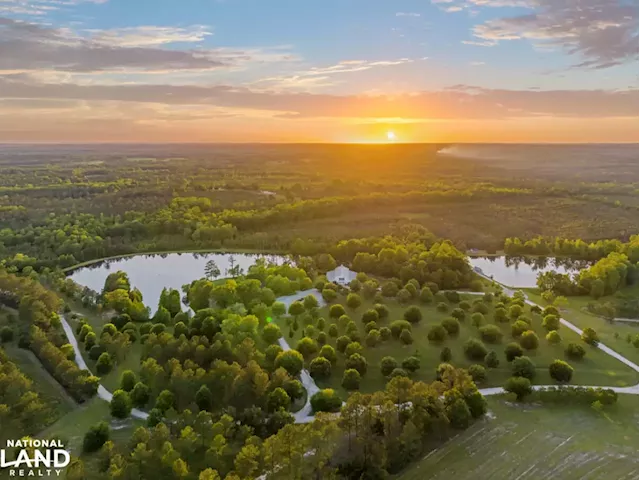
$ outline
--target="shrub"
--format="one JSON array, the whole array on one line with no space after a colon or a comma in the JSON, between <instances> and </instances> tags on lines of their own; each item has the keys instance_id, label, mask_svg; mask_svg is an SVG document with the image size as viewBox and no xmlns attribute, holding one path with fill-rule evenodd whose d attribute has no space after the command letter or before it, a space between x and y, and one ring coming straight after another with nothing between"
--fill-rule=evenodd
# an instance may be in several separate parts
<instances>
[{"instance_id":1,"label":"shrub","mask_svg":"<svg viewBox=\"0 0 640 480\"><path fill-rule=\"evenodd\" d=\"M110 431L108 423L104 421L98 423L91 426L84 436L83 443L83 452L90 453L98 451L109 439L110 435Z\"/></svg>"},{"instance_id":2,"label":"shrub","mask_svg":"<svg viewBox=\"0 0 640 480\"><path fill-rule=\"evenodd\" d=\"M345 354L348 358L354 354L359 353L363 351L363 349L362 345L358 342L353 341L355 342L350 342L347 346L345 350Z\"/></svg>"},{"instance_id":3,"label":"shrub","mask_svg":"<svg viewBox=\"0 0 640 480\"><path fill-rule=\"evenodd\" d=\"M521 356L525 353L522 348L519 344L513 342L506 345L505 350L505 355L508 362L512 362L516 358Z\"/></svg>"},{"instance_id":4,"label":"shrub","mask_svg":"<svg viewBox=\"0 0 640 480\"><path fill-rule=\"evenodd\" d=\"M420 291L419 297L420 301L421 302L425 304L429 304L433 302L433 292L427 287L423 287Z\"/></svg>"},{"instance_id":5,"label":"shrub","mask_svg":"<svg viewBox=\"0 0 640 480\"><path fill-rule=\"evenodd\" d=\"M318 345L322 346L326 344L327 342L327 334L324 332L320 332L317 336L316 342L317 340Z\"/></svg>"},{"instance_id":6,"label":"shrub","mask_svg":"<svg viewBox=\"0 0 640 480\"><path fill-rule=\"evenodd\" d=\"M441 325L433 325L429 330L427 334L428 340L433 343L440 343L444 341L447 335L446 329Z\"/></svg>"},{"instance_id":7,"label":"shrub","mask_svg":"<svg viewBox=\"0 0 640 480\"><path fill-rule=\"evenodd\" d=\"M379 320L378 312L374 309L370 309L366 311L363 314L361 319L364 324L366 324L370 322L378 322Z\"/></svg>"},{"instance_id":8,"label":"shrub","mask_svg":"<svg viewBox=\"0 0 640 480\"><path fill-rule=\"evenodd\" d=\"M12 341L14 337L14 333L13 329L9 326L5 326L0 329L0 343L7 343Z\"/></svg>"},{"instance_id":9,"label":"shrub","mask_svg":"<svg viewBox=\"0 0 640 480\"><path fill-rule=\"evenodd\" d=\"M300 373L302 369L304 364L304 360L302 355L299 351L295 350L289 350L281 353L276 357L275 364L275 368L283 368L292 376L296 376Z\"/></svg>"},{"instance_id":10,"label":"shrub","mask_svg":"<svg viewBox=\"0 0 640 480\"><path fill-rule=\"evenodd\" d=\"M451 317L446 317L448 318L443 319L441 323L442 326L447 332L450 336L454 336L458 334L460 330L460 325L459 321L455 318Z\"/></svg>"},{"instance_id":11,"label":"shrub","mask_svg":"<svg viewBox=\"0 0 640 480\"><path fill-rule=\"evenodd\" d=\"M483 288L483 285L481 280L475 279L470 283L470 287L472 291L477 292L481 292Z\"/></svg>"},{"instance_id":12,"label":"shrub","mask_svg":"<svg viewBox=\"0 0 640 480\"><path fill-rule=\"evenodd\" d=\"M449 290L444 292L444 294L447 300L451 303L458 303L460 300L460 296L458 292L456 291L451 291Z\"/></svg>"},{"instance_id":13,"label":"shrub","mask_svg":"<svg viewBox=\"0 0 640 480\"><path fill-rule=\"evenodd\" d=\"M329 316L334 319L339 318L344 315L346 314L346 312L344 308L341 304L333 304L329 309Z\"/></svg>"},{"instance_id":14,"label":"shrub","mask_svg":"<svg viewBox=\"0 0 640 480\"><path fill-rule=\"evenodd\" d=\"M346 303L348 307L352 309L356 309L362 304L362 300L360 296L356 293L351 293L347 295ZM345 313L341 313L341 315L343 314Z\"/></svg>"},{"instance_id":15,"label":"shrub","mask_svg":"<svg viewBox=\"0 0 640 480\"><path fill-rule=\"evenodd\" d=\"M337 292L327 286L325 286L321 293L322 297L325 302L330 303L334 301L337 297Z\"/></svg>"},{"instance_id":16,"label":"shrub","mask_svg":"<svg viewBox=\"0 0 640 480\"><path fill-rule=\"evenodd\" d=\"M133 406L140 408L144 408L147 404L150 398L151 391L149 387L145 384L141 382L137 382L134 387L130 394L130 396Z\"/></svg>"},{"instance_id":17,"label":"shrub","mask_svg":"<svg viewBox=\"0 0 640 480\"><path fill-rule=\"evenodd\" d=\"M330 345L325 345L320 349L319 356L324 358L328 360L334 365L337 361L337 355L335 349Z\"/></svg>"},{"instance_id":18,"label":"shrub","mask_svg":"<svg viewBox=\"0 0 640 480\"><path fill-rule=\"evenodd\" d=\"M493 324L489 324L479 328L479 333L482 340L488 343L493 344L500 343L502 340L503 334L500 328Z\"/></svg>"},{"instance_id":19,"label":"shrub","mask_svg":"<svg viewBox=\"0 0 640 480\"><path fill-rule=\"evenodd\" d=\"M167 390L162 390L156 399L154 408L163 413L172 408L174 408L175 404L175 399L174 395L171 391Z\"/></svg>"},{"instance_id":20,"label":"shrub","mask_svg":"<svg viewBox=\"0 0 640 480\"><path fill-rule=\"evenodd\" d=\"M487 355L488 351L485 345L481 341L472 338L466 341L464 345L464 352L466 357L471 360L483 360L486 355Z\"/></svg>"},{"instance_id":21,"label":"shrub","mask_svg":"<svg viewBox=\"0 0 640 480\"><path fill-rule=\"evenodd\" d=\"M132 403L128 393L123 390L116 390L113 394L110 404L110 412L113 417L123 419L129 417L132 407Z\"/></svg>"},{"instance_id":22,"label":"shrub","mask_svg":"<svg viewBox=\"0 0 640 480\"><path fill-rule=\"evenodd\" d=\"M273 323L268 323L263 329L262 336L265 341L269 344L273 344L277 342L280 337L281 339L282 334L279 326Z\"/></svg>"},{"instance_id":23,"label":"shrub","mask_svg":"<svg viewBox=\"0 0 640 480\"><path fill-rule=\"evenodd\" d=\"M569 382L572 377L574 369L566 362L561 360L554 360L549 367L549 373L552 378L558 382Z\"/></svg>"},{"instance_id":24,"label":"shrub","mask_svg":"<svg viewBox=\"0 0 640 480\"><path fill-rule=\"evenodd\" d=\"M141 335L149 334L150 333L153 326L154 325L150 322L146 322L141 325L140 326L139 331Z\"/></svg>"},{"instance_id":25,"label":"shrub","mask_svg":"<svg viewBox=\"0 0 640 480\"><path fill-rule=\"evenodd\" d=\"M403 288L398 291L398 292L396 296L396 300L401 304L406 304L410 302L412 298L412 295L409 290Z\"/></svg>"},{"instance_id":26,"label":"shrub","mask_svg":"<svg viewBox=\"0 0 640 480\"><path fill-rule=\"evenodd\" d=\"M536 391L536 398L544 402L564 404L574 406L578 404L587 405L592 405L596 402L599 402L600 406L605 406L614 404L617 400L617 393L610 389L574 386L564 386L551 387L540 389Z\"/></svg>"},{"instance_id":27,"label":"shrub","mask_svg":"<svg viewBox=\"0 0 640 480\"><path fill-rule=\"evenodd\" d=\"M398 363L396 359L390 356L386 356L381 359L380 370L382 375L386 376L390 375L393 370L398 367Z\"/></svg>"},{"instance_id":28,"label":"shrub","mask_svg":"<svg viewBox=\"0 0 640 480\"><path fill-rule=\"evenodd\" d=\"M534 378L536 373L536 367L533 361L529 357L525 356L521 356L514 359L512 363L512 370L513 376L518 377L524 377L530 379L530 380Z\"/></svg>"},{"instance_id":29,"label":"shrub","mask_svg":"<svg viewBox=\"0 0 640 480\"><path fill-rule=\"evenodd\" d=\"M398 294L399 289L398 285L395 282L391 281L386 281L386 282L382 284L380 291L383 297L394 297Z\"/></svg>"},{"instance_id":30,"label":"shrub","mask_svg":"<svg viewBox=\"0 0 640 480\"><path fill-rule=\"evenodd\" d=\"M318 349L318 345L316 341L311 338L307 337L302 337L304 338L300 339L296 345L296 350L301 353L304 358L308 358L313 354L317 353Z\"/></svg>"},{"instance_id":31,"label":"shrub","mask_svg":"<svg viewBox=\"0 0 640 480\"><path fill-rule=\"evenodd\" d=\"M331 363L328 359L319 356L315 358L310 362L309 367L309 372L311 376L315 379L324 379L330 377L332 371L332 367Z\"/></svg>"},{"instance_id":32,"label":"shrub","mask_svg":"<svg viewBox=\"0 0 640 480\"><path fill-rule=\"evenodd\" d=\"M338 337L336 341L336 348L340 353L344 353L348 345L351 341L349 337L344 335L339 337Z\"/></svg>"},{"instance_id":33,"label":"shrub","mask_svg":"<svg viewBox=\"0 0 640 480\"><path fill-rule=\"evenodd\" d=\"M352 292L359 292L362 288L362 284L358 279L354 279L349 283L349 287Z\"/></svg>"},{"instance_id":34,"label":"shrub","mask_svg":"<svg viewBox=\"0 0 640 480\"><path fill-rule=\"evenodd\" d=\"M361 379L361 375L357 370L353 369L346 369L343 374L343 376L341 384L345 389L349 391L358 390L360 387Z\"/></svg>"},{"instance_id":35,"label":"shrub","mask_svg":"<svg viewBox=\"0 0 640 480\"><path fill-rule=\"evenodd\" d=\"M330 337L336 338L338 335L338 328L336 324L330 324L328 328L328 333Z\"/></svg>"},{"instance_id":36,"label":"shrub","mask_svg":"<svg viewBox=\"0 0 640 480\"><path fill-rule=\"evenodd\" d=\"M380 339L380 334L379 330L375 329L371 329L368 333L365 339L365 341L366 345L370 347L374 347L379 343Z\"/></svg>"},{"instance_id":37,"label":"shrub","mask_svg":"<svg viewBox=\"0 0 640 480\"><path fill-rule=\"evenodd\" d=\"M370 331L378 328L378 324L377 326L376 322L370 322L365 325L364 329L366 333L369 333Z\"/></svg>"},{"instance_id":38,"label":"shrub","mask_svg":"<svg viewBox=\"0 0 640 480\"><path fill-rule=\"evenodd\" d=\"M494 314L494 319L496 323L506 323L510 320L509 319L506 309L501 307L496 307Z\"/></svg>"},{"instance_id":39,"label":"shrub","mask_svg":"<svg viewBox=\"0 0 640 480\"><path fill-rule=\"evenodd\" d=\"M553 330L548 333L547 332L546 338L547 342L551 344L556 344L561 343L562 339L558 332L554 330Z\"/></svg>"},{"instance_id":40,"label":"shrub","mask_svg":"<svg viewBox=\"0 0 640 480\"><path fill-rule=\"evenodd\" d=\"M560 320L558 316L556 315L551 314L544 316L542 324L543 328L544 328L548 331L554 331L559 329L560 327Z\"/></svg>"},{"instance_id":41,"label":"shrub","mask_svg":"<svg viewBox=\"0 0 640 480\"><path fill-rule=\"evenodd\" d=\"M483 314L478 312L471 314L471 322L474 327L478 328L482 326L485 322L485 318Z\"/></svg>"},{"instance_id":42,"label":"shrub","mask_svg":"<svg viewBox=\"0 0 640 480\"><path fill-rule=\"evenodd\" d=\"M409 306L405 311L403 315L404 319L409 322L413 324L419 323L422 319L422 313L420 309L416 306Z\"/></svg>"},{"instance_id":43,"label":"shrub","mask_svg":"<svg viewBox=\"0 0 640 480\"><path fill-rule=\"evenodd\" d=\"M441 362L449 362L452 358L452 353L450 348L445 346L441 351L439 357Z\"/></svg>"},{"instance_id":44,"label":"shrub","mask_svg":"<svg viewBox=\"0 0 640 480\"><path fill-rule=\"evenodd\" d=\"M525 331L530 330L530 325L523 321L519 320L517 320L512 324L511 328L511 332L513 337L516 338L520 337Z\"/></svg>"},{"instance_id":45,"label":"shrub","mask_svg":"<svg viewBox=\"0 0 640 480\"><path fill-rule=\"evenodd\" d=\"M418 296L418 292L419 284L416 287L417 281L413 284L411 281L406 284L404 288L411 296L411 298L415 298Z\"/></svg>"},{"instance_id":46,"label":"shrub","mask_svg":"<svg viewBox=\"0 0 640 480\"><path fill-rule=\"evenodd\" d=\"M402 330L399 337L403 344L408 345L413 343L413 338L412 334L410 330Z\"/></svg>"},{"instance_id":47,"label":"shrub","mask_svg":"<svg viewBox=\"0 0 640 480\"><path fill-rule=\"evenodd\" d=\"M543 311L543 316L550 315L554 315L559 317L559 311L556 306L551 305L549 305L545 307Z\"/></svg>"},{"instance_id":48,"label":"shrub","mask_svg":"<svg viewBox=\"0 0 640 480\"><path fill-rule=\"evenodd\" d=\"M471 305L468 301L464 300L459 303L459 308L466 312L470 310L471 310Z\"/></svg>"},{"instance_id":49,"label":"shrub","mask_svg":"<svg viewBox=\"0 0 640 480\"><path fill-rule=\"evenodd\" d=\"M576 360L580 360L586 355L586 351L583 346L576 343L569 343L565 349L565 354L568 358Z\"/></svg>"},{"instance_id":50,"label":"shrub","mask_svg":"<svg viewBox=\"0 0 640 480\"><path fill-rule=\"evenodd\" d=\"M486 368L478 364L474 364L468 367L468 372L472 378L475 383L482 383L486 378Z\"/></svg>"},{"instance_id":51,"label":"shrub","mask_svg":"<svg viewBox=\"0 0 640 480\"><path fill-rule=\"evenodd\" d=\"M458 398L451 404L445 407L445 412L451 426L457 429L466 429L469 425L472 418L470 410L466 402L462 398Z\"/></svg>"},{"instance_id":52,"label":"shrub","mask_svg":"<svg viewBox=\"0 0 640 480\"><path fill-rule=\"evenodd\" d=\"M442 302L441 302L437 304L436 309L440 312L447 312L449 307L448 306L446 303Z\"/></svg>"},{"instance_id":53,"label":"shrub","mask_svg":"<svg viewBox=\"0 0 640 480\"><path fill-rule=\"evenodd\" d=\"M313 395L310 401L312 408L314 412L336 412L340 410L342 403L342 401L333 389L323 389Z\"/></svg>"},{"instance_id":54,"label":"shrub","mask_svg":"<svg viewBox=\"0 0 640 480\"><path fill-rule=\"evenodd\" d=\"M95 333L93 332L89 332L85 337L84 344L85 342L85 350L88 351L97 343L97 337Z\"/></svg>"},{"instance_id":55,"label":"shrub","mask_svg":"<svg viewBox=\"0 0 640 480\"><path fill-rule=\"evenodd\" d=\"M510 377L506 382L503 388L507 392L515 394L516 398L521 401L528 395L532 393L532 389L530 380L525 377Z\"/></svg>"},{"instance_id":56,"label":"shrub","mask_svg":"<svg viewBox=\"0 0 640 480\"><path fill-rule=\"evenodd\" d=\"M130 370L126 370L122 372L120 379L120 388L127 392L131 392L136 384L137 382L136 376L134 372Z\"/></svg>"},{"instance_id":57,"label":"shrub","mask_svg":"<svg viewBox=\"0 0 640 480\"><path fill-rule=\"evenodd\" d=\"M400 334L403 330L407 330L411 331L412 328L410 323L405 320L396 320L391 323L390 326L391 333L394 338L399 338Z\"/></svg>"},{"instance_id":58,"label":"shrub","mask_svg":"<svg viewBox=\"0 0 640 480\"><path fill-rule=\"evenodd\" d=\"M100 356L106 351L104 347L101 345L94 345L89 351L89 358L92 360L97 361Z\"/></svg>"},{"instance_id":59,"label":"shrub","mask_svg":"<svg viewBox=\"0 0 640 480\"><path fill-rule=\"evenodd\" d=\"M357 332L358 330L356 323L354 321L350 321L347 325L346 328L346 332L348 333L355 332L353 331Z\"/></svg>"},{"instance_id":60,"label":"shrub","mask_svg":"<svg viewBox=\"0 0 640 480\"><path fill-rule=\"evenodd\" d=\"M113 367L113 361L110 355L106 351L98 357L96 364L96 370L99 375L104 375L110 372Z\"/></svg>"},{"instance_id":61,"label":"shrub","mask_svg":"<svg viewBox=\"0 0 640 480\"><path fill-rule=\"evenodd\" d=\"M346 361L344 366L348 369L354 369L358 371L361 375L365 375L367 371L368 364L366 359L362 355L358 353L353 353Z\"/></svg>"},{"instance_id":62,"label":"shrub","mask_svg":"<svg viewBox=\"0 0 640 480\"><path fill-rule=\"evenodd\" d=\"M280 409L287 410L290 408L291 403L291 399L284 389L280 387L277 387L267 395L267 410L270 412L276 412L280 410ZM209 410L207 409L201 409L202 410Z\"/></svg>"},{"instance_id":63,"label":"shrub","mask_svg":"<svg viewBox=\"0 0 640 480\"><path fill-rule=\"evenodd\" d=\"M484 359L484 362L488 368L496 368L499 366L500 362L498 356L496 352L492 350L488 352Z\"/></svg>"},{"instance_id":64,"label":"shrub","mask_svg":"<svg viewBox=\"0 0 640 480\"><path fill-rule=\"evenodd\" d=\"M418 357L414 356L410 356L408 357L402 361L402 368L411 373L413 373L420 369L420 360Z\"/></svg>"},{"instance_id":65,"label":"shrub","mask_svg":"<svg viewBox=\"0 0 640 480\"><path fill-rule=\"evenodd\" d=\"M472 308L472 312L477 313L481 313L484 315L488 314L489 310L489 308L486 303L485 303L480 300L479 301L475 301Z\"/></svg>"},{"instance_id":66,"label":"shrub","mask_svg":"<svg viewBox=\"0 0 640 480\"><path fill-rule=\"evenodd\" d=\"M451 313L451 316L459 321L463 321L465 319L466 315L464 310L460 308L454 308Z\"/></svg>"},{"instance_id":67,"label":"shrub","mask_svg":"<svg viewBox=\"0 0 640 480\"><path fill-rule=\"evenodd\" d=\"M594 328L588 327L583 330L581 337L581 339L586 343L595 346L599 343L599 339L597 332L593 329Z\"/></svg>"},{"instance_id":68,"label":"shrub","mask_svg":"<svg viewBox=\"0 0 640 480\"><path fill-rule=\"evenodd\" d=\"M388 308L386 305L377 303L378 304L375 304L373 308L378 314L379 319L386 319L389 317L389 313L390 313Z\"/></svg>"},{"instance_id":69,"label":"shrub","mask_svg":"<svg viewBox=\"0 0 640 480\"><path fill-rule=\"evenodd\" d=\"M521 335L520 340L520 344L524 349L529 350L534 350L538 348L539 344L539 339L536 333L531 330L527 330Z\"/></svg>"},{"instance_id":70,"label":"shrub","mask_svg":"<svg viewBox=\"0 0 640 480\"><path fill-rule=\"evenodd\" d=\"M409 375L407 371L402 368L398 367L393 370L389 376L390 380L391 378L400 377L409 377Z\"/></svg>"},{"instance_id":71,"label":"shrub","mask_svg":"<svg viewBox=\"0 0 640 480\"><path fill-rule=\"evenodd\" d=\"M382 327L380 330L380 335L382 340L385 341L391 338L391 330L387 327Z\"/></svg>"}]
</instances>

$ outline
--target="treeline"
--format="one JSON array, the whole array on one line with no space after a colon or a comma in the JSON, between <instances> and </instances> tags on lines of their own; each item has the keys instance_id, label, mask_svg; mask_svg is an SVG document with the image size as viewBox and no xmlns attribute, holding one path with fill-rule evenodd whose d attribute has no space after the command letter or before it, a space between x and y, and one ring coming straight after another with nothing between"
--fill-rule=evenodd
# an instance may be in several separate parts
<instances>
[{"instance_id":1,"label":"treeline","mask_svg":"<svg viewBox=\"0 0 640 480\"><path fill-rule=\"evenodd\" d=\"M625 254L614 252L599 260L590 267L572 276L551 271L539 274L536 285L543 291L550 291L558 295L570 296L575 295L589 295L595 299L615 293L626 286L638 281L638 262L632 263Z\"/></svg>"},{"instance_id":2,"label":"treeline","mask_svg":"<svg viewBox=\"0 0 640 480\"><path fill-rule=\"evenodd\" d=\"M639 244L638 235L632 235L626 243L616 239L604 240L588 243L579 239L573 240L559 237L553 238L536 237L528 240L517 238L506 238L504 244L504 254L517 256L522 255L552 255L563 256L583 260L597 260L605 257L612 253L621 253L627 256L632 264L638 262L638 254Z\"/></svg>"},{"instance_id":3,"label":"treeline","mask_svg":"<svg viewBox=\"0 0 640 480\"><path fill-rule=\"evenodd\" d=\"M65 334L61 330L60 320L57 313L62 306L59 297L32 278L26 277L19 277L0 269L0 290L11 297L18 304L20 325L19 340L19 345L24 348L30 348L37 356L49 373L60 382L77 401L82 402L92 397L97 392L98 384L98 378L93 376L86 370L81 370L74 361L73 349L66 342Z\"/></svg>"},{"instance_id":4,"label":"treeline","mask_svg":"<svg viewBox=\"0 0 640 480\"><path fill-rule=\"evenodd\" d=\"M51 410L33 390L33 382L21 372L18 366L9 359L4 350L0 349L0 426L0 438L11 438L12 435L18 438L35 433L50 422Z\"/></svg>"},{"instance_id":5,"label":"treeline","mask_svg":"<svg viewBox=\"0 0 640 480\"><path fill-rule=\"evenodd\" d=\"M450 368L441 374L440 381L427 384L404 378L393 378L384 390L371 395L353 394L342 408L339 417L319 413L314 422L307 424L284 424L273 434L263 438L251 425L238 421L228 412L211 413L204 409L186 409L175 415L171 422L151 421L151 426L138 428L124 446L107 441L98 454L100 468L110 478L197 478L201 480L235 480L256 478L263 474L275 479L332 478L386 478L422 456L426 449L438 444L454 433L467 427L486 412L486 402L465 370Z\"/></svg>"}]
</instances>

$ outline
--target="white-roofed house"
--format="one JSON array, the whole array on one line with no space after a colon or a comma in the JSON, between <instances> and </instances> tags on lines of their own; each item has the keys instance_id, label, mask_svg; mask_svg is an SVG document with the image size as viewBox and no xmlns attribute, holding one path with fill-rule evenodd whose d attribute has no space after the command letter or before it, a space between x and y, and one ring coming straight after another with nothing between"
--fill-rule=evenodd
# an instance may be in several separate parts
<instances>
[{"instance_id":1,"label":"white-roofed house","mask_svg":"<svg viewBox=\"0 0 640 480\"><path fill-rule=\"evenodd\" d=\"M328 281L334 283L345 286L348 286L350 282L356 278L357 273L351 270L347 266L341 265L331 271L327 272L326 276Z\"/></svg>"}]
</instances>

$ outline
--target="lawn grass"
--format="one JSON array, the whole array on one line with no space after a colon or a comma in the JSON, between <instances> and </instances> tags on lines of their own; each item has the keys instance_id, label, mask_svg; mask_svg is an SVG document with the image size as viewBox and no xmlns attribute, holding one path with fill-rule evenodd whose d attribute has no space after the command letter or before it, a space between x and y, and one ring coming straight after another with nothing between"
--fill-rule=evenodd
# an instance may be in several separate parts
<instances>
[{"instance_id":1,"label":"lawn grass","mask_svg":"<svg viewBox=\"0 0 640 480\"><path fill-rule=\"evenodd\" d=\"M602 318L592 314L583 310L592 299L586 296L580 296L576 297L568 297L568 305L563 307L561 313L563 318L573 323L577 326L582 329L589 327L594 328L598 334L601 342L613 349L630 360L637 363L639 352L637 348L627 341L627 336L630 335L634 336L638 334L638 324L618 323L617 322L611 323ZM526 291L528 296L532 301L541 305L545 305L537 289L527 289ZM608 297L603 297L603 302Z\"/></svg>"},{"instance_id":2,"label":"lawn grass","mask_svg":"<svg viewBox=\"0 0 640 480\"><path fill-rule=\"evenodd\" d=\"M428 342L427 334L431 326L440 323L456 305L449 303L449 312L438 312L434 305L419 305L423 314L423 320L413 327L414 343L407 346L393 338L372 348L364 344L365 332L361 317L363 312L372 307L372 301L365 300L361 306L354 310L345 307L349 316L354 320L360 331L365 356L368 362L368 371L362 378L360 390L368 393L383 389L387 380L379 370L380 360L386 356L393 356L399 363L406 357L413 355L420 357L421 368L413 375L413 379L428 382L435 380L435 370L440 362L440 353L443 347L448 346L454 354L450 363L459 367L467 367L475 362L470 361L464 356L463 345L470 338L479 338L477 330L470 322L470 312L462 323L459 336L447 338L440 346ZM587 385L624 386L637 384L637 373L598 349L583 344L588 352L583 361L569 361L575 369L572 383ZM527 313L532 319L532 325L540 339L539 349L526 353L537 365L538 373L534 380L536 384L554 384L548 373L548 366L554 359L565 359L564 348L568 342L582 342L577 334L565 327L561 327L559 332L563 339L559 345L549 345L545 339L546 331L542 328L540 316ZM512 341L510 323L498 324L505 336L500 344L486 345L489 350L496 350L500 360L500 366L495 369L487 369L487 379L479 387L500 386L511 374L511 367L506 361L503 351L506 344ZM348 393L340 386L346 358L338 352L338 360L329 379L316 382L321 388L330 387L339 391L344 399ZM403 318L403 313L408 306L399 305L394 299L386 299L385 303L390 311L389 319L379 321L380 326L388 326L392 321ZM276 320L280 325L287 340L293 348L302 336L303 324L291 339L289 329L284 318ZM325 330L335 321L329 319L329 307L323 307L318 314L327 320ZM489 306L491 311L485 316L487 324L493 323L493 306ZM460 300L474 301L478 296L462 295ZM328 336L328 343L335 347L335 339ZM344 297L339 297L337 303L345 303ZM340 329L340 335L345 333Z\"/></svg>"},{"instance_id":3,"label":"lawn grass","mask_svg":"<svg viewBox=\"0 0 640 480\"><path fill-rule=\"evenodd\" d=\"M95 454L82 454L83 437L91 426L101 421L109 423L111 431L110 437L116 444L128 441L136 428L145 425L145 421L130 417L124 420L115 420L110 416L109 403L99 398L95 397L74 411L66 415L41 433L38 438L60 439L65 446L65 449L70 451L73 456L79 456L83 460L87 479L98 477L98 465L99 457Z\"/></svg>"},{"instance_id":4,"label":"lawn grass","mask_svg":"<svg viewBox=\"0 0 640 480\"><path fill-rule=\"evenodd\" d=\"M499 397L488 397L490 414L440 447L429 453L421 460L394 477L397 480L450 479L465 480L490 479L547 480L600 479L637 479L639 471L638 458L638 397L634 395L620 395L617 404L600 413L587 406L566 405L512 404Z\"/></svg>"}]
</instances>

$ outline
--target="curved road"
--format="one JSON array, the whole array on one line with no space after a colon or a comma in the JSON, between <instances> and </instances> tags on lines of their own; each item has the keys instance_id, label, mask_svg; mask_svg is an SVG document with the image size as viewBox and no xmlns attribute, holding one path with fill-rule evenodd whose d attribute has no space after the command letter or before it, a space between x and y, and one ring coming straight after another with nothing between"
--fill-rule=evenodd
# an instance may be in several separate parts
<instances>
[{"instance_id":1,"label":"curved road","mask_svg":"<svg viewBox=\"0 0 640 480\"><path fill-rule=\"evenodd\" d=\"M302 409L293 414L295 423L308 423L314 420L313 413L310 402L311 397L320 390L308 372L305 368L300 375L300 380L307 392L307 401ZM62 315L61 320L63 328L75 353L75 360L81 369L89 370L83 357L72 328ZM295 294L278 298L277 301L284 303L287 308L292 303L305 297L310 294L316 297L320 305L326 305L318 289L314 289L302 291ZM635 370L640 373L640 367L634 363L600 342L596 347ZM618 393L639 395L640 391L640 384L628 387L591 387L595 388L609 388ZM478 390L485 396L506 393L502 387L493 387ZM111 401L112 393L100 385L97 392L98 396L106 401ZM572 323L561 318L560 323L580 335L583 331ZM147 419L148 413L134 408L130 415L136 418ZM292 349L283 336L278 342L284 351ZM532 389L537 390L545 388L555 387L559 385L535 385ZM483 292L467 292L460 291L461 294L474 294L483 295ZM525 293L525 302L530 305L538 305L528 299ZM505 288L505 292L512 296L515 292L511 289Z\"/></svg>"}]
</instances>

